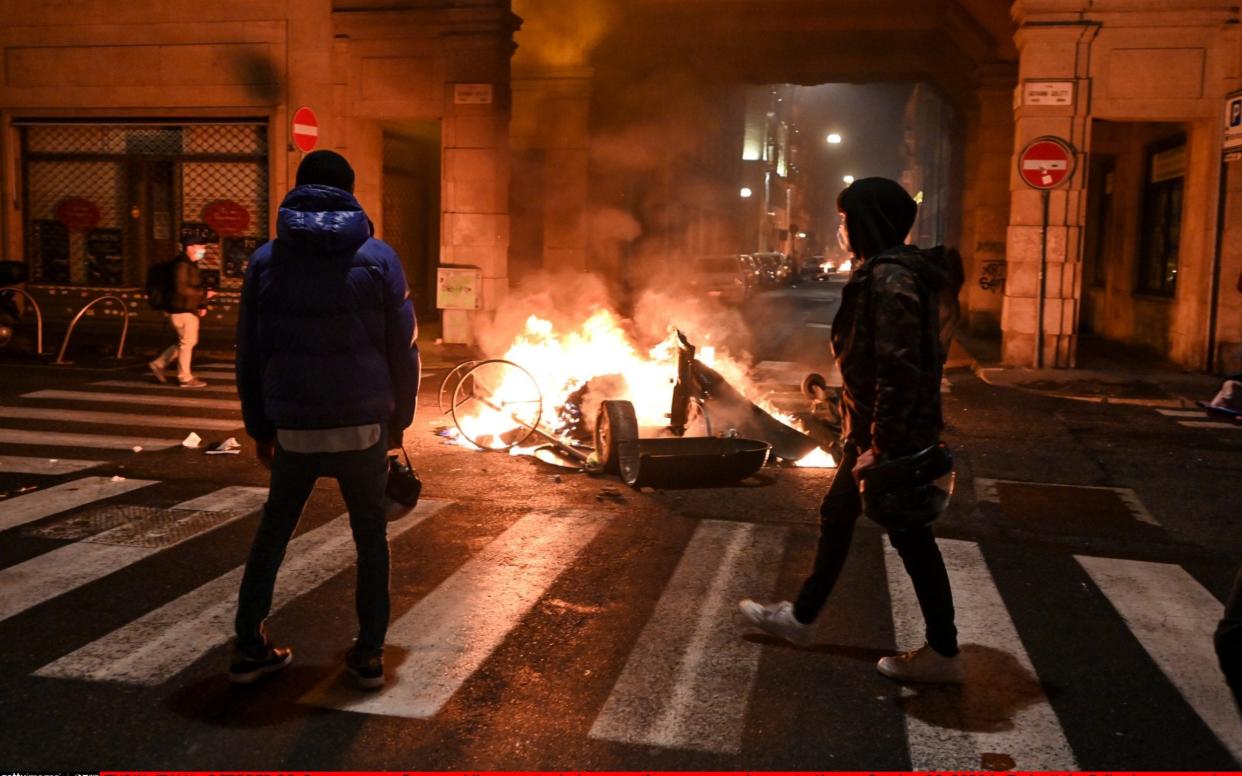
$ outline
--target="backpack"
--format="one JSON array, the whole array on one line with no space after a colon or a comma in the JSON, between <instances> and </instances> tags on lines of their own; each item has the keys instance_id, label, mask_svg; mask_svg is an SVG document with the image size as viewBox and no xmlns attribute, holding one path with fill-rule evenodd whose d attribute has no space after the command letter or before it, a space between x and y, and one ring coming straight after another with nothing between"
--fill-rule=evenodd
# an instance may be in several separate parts
<instances>
[{"instance_id":1,"label":"backpack","mask_svg":"<svg viewBox=\"0 0 1242 776\"><path fill-rule=\"evenodd\" d=\"M167 312L171 301L174 274L173 259L151 265L148 270L146 280L146 293L149 305L155 310Z\"/></svg>"}]
</instances>

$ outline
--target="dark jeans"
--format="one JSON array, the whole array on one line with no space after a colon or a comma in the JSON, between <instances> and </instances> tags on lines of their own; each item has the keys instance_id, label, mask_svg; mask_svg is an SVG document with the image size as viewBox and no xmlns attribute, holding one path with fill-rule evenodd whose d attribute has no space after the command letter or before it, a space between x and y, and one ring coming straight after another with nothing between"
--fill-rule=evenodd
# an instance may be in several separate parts
<instances>
[{"instance_id":1,"label":"dark jeans","mask_svg":"<svg viewBox=\"0 0 1242 776\"><path fill-rule=\"evenodd\" d=\"M821 505L821 528L813 570L804 583L794 605L795 618L804 623L813 622L822 610L841 572L850 548L855 525L863 511L857 483L851 471L859 454L853 443L847 443L836 475ZM946 656L957 655L958 649L952 594L945 565L930 527L889 532L890 541L899 554L915 590L925 622L927 641L935 651Z\"/></svg>"},{"instance_id":2,"label":"dark jeans","mask_svg":"<svg viewBox=\"0 0 1242 776\"><path fill-rule=\"evenodd\" d=\"M1227 601L1223 618L1219 623L1214 636L1215 648L1220 667L1232 692L1236 703L1242 711L1242 569L1240 569L1234 581L1231 593Z\"/></svg>"},{"instance_id":3,"label":"dark jeans","mask_svg":"<svg viewBox=\"0 0 1242 776\"><path fill-rule=\"evenodd\" d=\"M272 464L270 494L243 575L235 624L238 648L251 653L263 650L266 640L262 624L270 612L275 581L289 542L317 479L322 476L336 478L349 512L350 523L357 552L356 606L359 625L357 648L363 654L381 654L389 621L389 556L384 498L387 473L386 443L383 438L374 447L359 451L305 454L289 452L277 446Z\"/></svg>"}]
</instances>

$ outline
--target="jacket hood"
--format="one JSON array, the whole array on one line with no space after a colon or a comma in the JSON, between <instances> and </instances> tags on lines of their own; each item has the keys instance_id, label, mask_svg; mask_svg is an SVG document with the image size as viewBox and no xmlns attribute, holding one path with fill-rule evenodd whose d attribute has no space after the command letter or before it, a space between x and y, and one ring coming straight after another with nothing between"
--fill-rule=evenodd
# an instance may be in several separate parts
<instances>
[{"instance_id":1,"label":"jacket hood","mask_svg":"<svg viewBox=\"0 0 1242 776\"><path fill-rule=\"evenodd\" d=\"M299 257L337 259L351 258L371 236L371 223L362 208L353 195L342 189L324 185L310 184L296 187L287 194L279 208L277 222L277 239L290 253Z\"/></svg>"},{"instance_id":2,"label":"jacket hood","mask_svg":"<svg viewBox=\"0 0 1242 776\"><path fill-rule=\"evenodd\" d=\"M953 258L960 264L960 256L956 250L938 246L928 249L923 249L913 245L901 245L886 250L857 266L849 279L849 283L862 282L870 277L880 259L890 257L897 259L898 263L915 273L924 288L936 293L955 282L953 276Z\"/></svg>"},{"instance_id":3,"label":"jacket hood","mask_svg":"<svg viewBox=\"0 0 1242 776\"><path fill-rule=\"evenodd\" d=\"M915 220L918 207L913 198L895 181L885 178L871 177L858 180L842 191L838 198L838 210L845 215L846 229L853 252L863 259L869 259L887 250L903 244Z\"/></svg>"}]
</instances>

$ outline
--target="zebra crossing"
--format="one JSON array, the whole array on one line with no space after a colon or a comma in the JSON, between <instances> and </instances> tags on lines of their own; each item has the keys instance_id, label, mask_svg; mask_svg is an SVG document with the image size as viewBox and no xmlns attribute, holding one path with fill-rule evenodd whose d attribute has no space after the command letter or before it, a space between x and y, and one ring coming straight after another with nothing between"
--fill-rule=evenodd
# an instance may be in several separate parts
<instances>
[{"instance_id":1,"label":"zebra crossing","mask_svg":"<svg viewBox=\"0 0 1242 776\"><path fill-rule=\"evenodd\" d=\"M149 379L103 379L69 389L47 389L28 391L0 406L0 441L6 455L0 455L0 474L61 476L110 463L100 451L134 452L165 450L179 446L187 433L235 435L243 428L231 365L219 364L199 372L213 382L200 389L184 389L174 384L161 384ZM48 454L44 457L34 455L26 448L38 448ZM108 427L126 426L124 433Z\"/></svg>"},{"instance_id":2,"label":"zebra crossing","mask_svg":"<svg viewBox=\"0 0 1242 776\"><path fill-rule=\"evenodd\" d=\"M1242 423L1234 422L1229 420L1213 419L1202 409L1180 409L1154 408L1156 412L1162 416L1173 419L1179 425L1186 428L1205 429L1220 431L1242 431Z\"/></svg>"},{"instance_id":3,"label":"zebra crossing","mask_svg":"<svg viewBox=\"0 0 1242 776\"><path fill-rule=\"evenodd\" d=\"M748 638L732 616L737 599L745 596L776 597L779 574L795 538L788 527L701 519L684 543L668 579L653 589L651 614L637 622L623 663L599 672L605 691L587 731L588 740L728 756L745 755L756 695L773 691L772 677L764 676L764 654L776 647L770 639ZM583 573L587 549L625 516L602 508L534 509L516 517L403 611L394 611L388 644L404 658L391 664L384 689L363 695L335 673L316 677L296 696L304 707L434 722L457 693L490 665L489 661L562 577ZM1018 592L1001 586L983 545L962 539L944 539L940 544L953 585L968 682L959 690L896 689L902 701L917 704L921 713L906 715L904 732L911 767L917 770L976 770L992 753L1006 753L1017 769L1076 770L1083 766L1066 734L1064 710L1044 691L1039 659L1009 611ZM1114 610L1125 632L1151 659L1146 672L1164 677L1228 753L1242 762L1242 723L1216 666L1210 640L1222 603L1180 565L1078 554L1072 559ZM244 562L240 554L233 568L205 582L169 592L161 604L63 654L50 644L33 677L151 689L166 685L212 654L222 662ZM0 632L20 615L50 605L80 587L108 585L108 576L159 553L186 553L186 542L256 513L265 497L264 489L230 486L179 502L168 511L222 515L166 542L134 542L124 524L67 539L58 547L0 568ZM353 565L352 536L344 513L300 534L292 541L273 599L273 616L317 591ZM157 482L82 476L63 485L0 502L4 531L28 532L55 526L97 502L136 497ZM879 650L915 648L923 639L918 603L898 555L877 533L863 562L879 564L887 589L895 642L870 645ZM400 540L422 523L451 520L448 500L427 499L389 524L389 540ZM820 623L817 642L832 642L832 623ZM810 649L798 657L806 661L832 660ZM1107 658L1083 643L1084 661ZM435 553L419 534L413 551ZM1002 712L1013 697L1023 698L1017 708ZM876 676L877 687L892 687Z\"/></svg>"}]
</instances>

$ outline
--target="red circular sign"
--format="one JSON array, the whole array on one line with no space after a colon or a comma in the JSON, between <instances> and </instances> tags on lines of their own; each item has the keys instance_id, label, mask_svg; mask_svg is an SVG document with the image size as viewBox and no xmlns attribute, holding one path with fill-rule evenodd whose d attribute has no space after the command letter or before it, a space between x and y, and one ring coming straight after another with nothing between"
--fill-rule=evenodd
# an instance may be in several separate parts
<instances>
[{"instance_id":1,"label":"red circular sign","mask_svg":"<svg viewBox=\"0 0 1242 776\"><path fill-rule=\"evenodd\" d=\"M1022 179L1027 185L1037 189L1052 189L1064 182L1072 175L1075 164L1075 154L1071 146L1064 140L1054 137L1042 137L1031 142L1022 152L1019 158L1019 172Z\"/></svg>"},{"instance_id":2,"label":"red circular sign","mask_svg":"<svg viewBox=\"0 0 1242 776\"><path fill-rule=\"evenodd\" d=\"M217 200L205 206L202 213L202 220L220 235L234 235L244 232L250 223L250 214L246 208L232 200Z\"/></svg>"},{"instance_id":3,"label":"red circular sign","mask_svg":"<svg viewBox=\"0 0 1242 776\"><path fill-rule=\"evenodd\" d=\"M56 218L71 229L79 229L84 230L94 228L100 220L100 211L94 203L82 197L70 197L61 201L56 207L55 214Z\"/></svg>"},{"instance_id":4,"label":"red circular sign","mask_svg":"<svg viewBox=\"0 0 1242 776\"><path fill-rule=\"evenodd\" d=\"M292 121L292 135L295 145L304 153L309 152L314 149L318 141L319 129L318 119L313 111L307 107L300 107L295 111Z\"/></svg>"}]
</instances>

